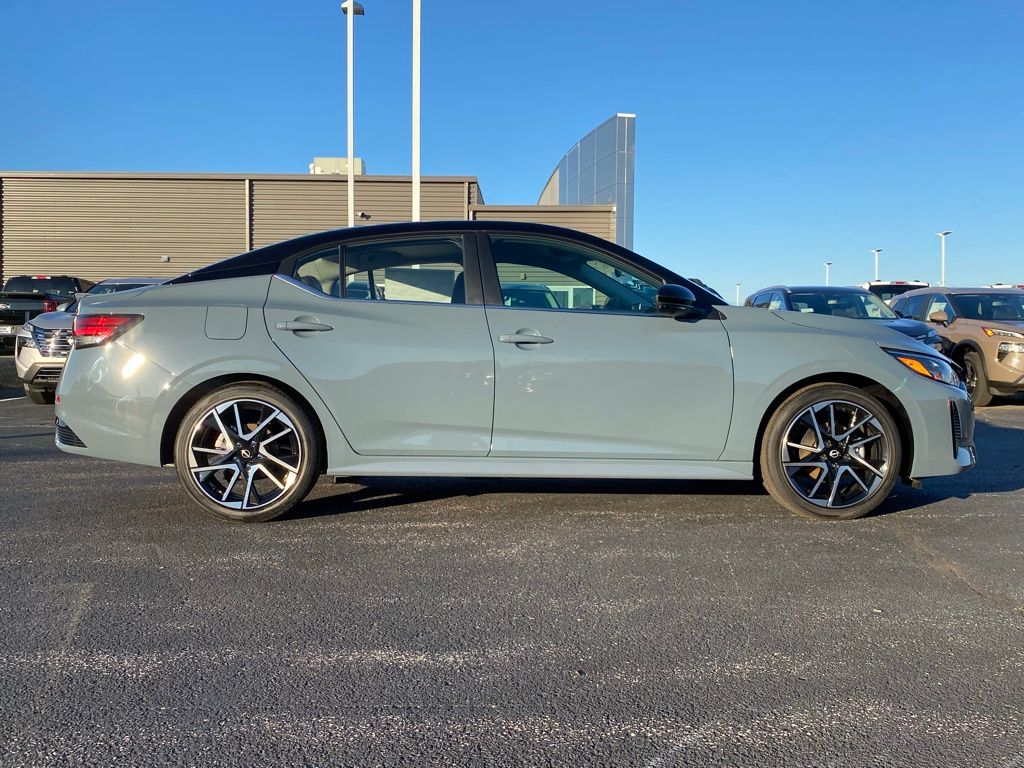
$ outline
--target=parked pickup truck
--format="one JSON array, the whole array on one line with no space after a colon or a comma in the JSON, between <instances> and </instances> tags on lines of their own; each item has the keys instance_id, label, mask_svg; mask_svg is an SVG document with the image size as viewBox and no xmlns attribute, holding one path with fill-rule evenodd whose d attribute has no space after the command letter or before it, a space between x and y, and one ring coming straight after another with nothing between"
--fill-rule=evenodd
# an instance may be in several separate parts
<instances>
[{"instance_id":1,"label":"parked pickup truck","mask_svg":"<svg viewBox=\"0 0 1024 768\"><path fill-rule=\"evenodd\" d=\"M0 292L0 348L13 348L15 338L24 324L41 313L56 310L59 304L74 300L76 292L85 292L94 284L90 281L70 276L24 275L9 278Z\"/></svg>"}]
</instances>

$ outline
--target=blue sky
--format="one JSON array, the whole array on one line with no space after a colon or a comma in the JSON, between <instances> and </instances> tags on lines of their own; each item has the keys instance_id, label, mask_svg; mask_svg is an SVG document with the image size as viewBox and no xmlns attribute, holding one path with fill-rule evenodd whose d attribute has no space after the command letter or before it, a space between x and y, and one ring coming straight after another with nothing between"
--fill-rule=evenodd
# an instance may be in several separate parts
<instances>
[{"instance_id":1,"label":"blue sky","mask_svg":"<svg viewBox=\"0 0 1024 768\"><path fill-rule=\"evenodd\" d=\"M948 283L1024 282L1024 3L1019 0L804 2L550 0L533 4L424 0L423 33L423 173L477 175L488 203L534 203L557 160L583 133L616 111L637 112L636 249L686 274L703 277L731 300L738 280L746 293L771 282L822 282L824 260L831 260L833 283L851 283L871 278L873 247L882 247L882 277L938 280L938 230L950 228ZM49 2L4 0L0 16L0 169L303 172L313 154L344 154L344 42L341 12L332 0L220 2ZM357 20L357 150L373 173L409 173L410 1L364 0L368 15Z\"/></svg>"}]
</instances>

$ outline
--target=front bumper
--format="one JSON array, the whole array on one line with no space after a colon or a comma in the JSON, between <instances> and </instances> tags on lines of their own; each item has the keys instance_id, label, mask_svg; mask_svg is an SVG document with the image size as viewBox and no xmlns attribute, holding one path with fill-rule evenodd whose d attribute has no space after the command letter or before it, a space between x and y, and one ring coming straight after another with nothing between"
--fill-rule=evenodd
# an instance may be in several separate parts
<instances>
[{"instance_id":1,"label":"front bumper","mask_svg":"<svg viewBox=\"0 0 1024 768\"><path fill-rule=\"evenodd\" d=\"M995 357L989 360L987 373L989 380L990 389L999 394L1013 395L1024 391L1024 354L1018 353L1005 354L1001 358L997 352Z\"/></svg>"},{"instance_id":2,"label":"front bumper","mask_svg":"<svg viewBox=\"0 0 1024 768\"><path fill-rule=\"evenodd\" d=\"M18 376L27 387L39 390L55 390L66 361L66 357L52 357L41 354L38 348L25 346L22 342L23 336L19 336L15 351L15 368Z\"/></svg>"},{"instance_id":3,"label":"front bumper","mask_svg":"<svg viewBox=\"0 0 1024 768\"><path fill-rule=\"evenodd\" d=\"M973 406L967 393L959 388L945 387L947 396L941 399L937 398L915 402L923 417L915 431L913 464L911 471L912 479L958 474L972 468L977 462L977 455L974 439L975 416Z\"/></svg>"}]
</instances>

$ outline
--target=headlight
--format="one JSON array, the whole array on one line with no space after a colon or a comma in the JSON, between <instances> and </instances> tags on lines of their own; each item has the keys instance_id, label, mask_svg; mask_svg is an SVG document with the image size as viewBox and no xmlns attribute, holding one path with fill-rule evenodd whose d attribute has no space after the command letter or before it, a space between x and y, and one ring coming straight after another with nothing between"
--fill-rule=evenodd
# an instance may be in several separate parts
<instances>
[{"instance_id":1,"label":"headlight","mask_svg":"<svg viewBox=\"0 0 1024 768\"><path fill-rule=\"evenodd\" d=\"M1024 343L1001 342L998 347L998 352L1000 355L1011 354L1024 354Z\"/></svg>"},{"instance_id":2,"label":"headlight","mask_svg":"<svg viewBox=\"0 0 1024 768\"><path fill-rule=\"evenodd\" d=\"M20 343L22 347L37 348L37 346L33 332L33 327L31 323L25 323L21 330L28 334L27 338L25 337L20 337Z\"/></svg>"},{"instance_id":3,"label":"headlight","mask_svg":"<svg viewBox=\"0 0 1024 768\"><path fill-rule=\"evenodd\" d=\"M982 329L985 334L990 337L1003 337L1024 339L1024 334L1006 330L983 327Z\"/></svg>"},{"instance_id":4,"label":"headlight","mask_svg":"<svg viewBox=\"0 0 1024 768\"><path fill-rule=\"evenodd\" d=\"M956 372L948 362L934 357L901 351L888 349L884 350L905 367L918 374L927 378L953 386L960 386L960 380Z\"/></svg>"}]
</instances>

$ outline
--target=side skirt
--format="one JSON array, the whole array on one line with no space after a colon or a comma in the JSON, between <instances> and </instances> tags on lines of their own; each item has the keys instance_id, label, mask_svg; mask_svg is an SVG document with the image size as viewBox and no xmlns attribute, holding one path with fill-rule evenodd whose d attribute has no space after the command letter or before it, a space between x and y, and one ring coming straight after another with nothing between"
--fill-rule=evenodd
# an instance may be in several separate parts
<instances>
[{"instance_id":1,"label":"side skirt","mask_svg":"<svg viewBox=\"0 0 1024 768\"><path fill-rule=\"evenodd\" d=\"M753 480L753 462L713 461L571 459L543 458L538 459L477 457L454 458L450 457L358 457L355 461L339 467L330 467L325 473L330 476L404 476L580 478L720 480Z\"/></svg>"}]
</instances>

